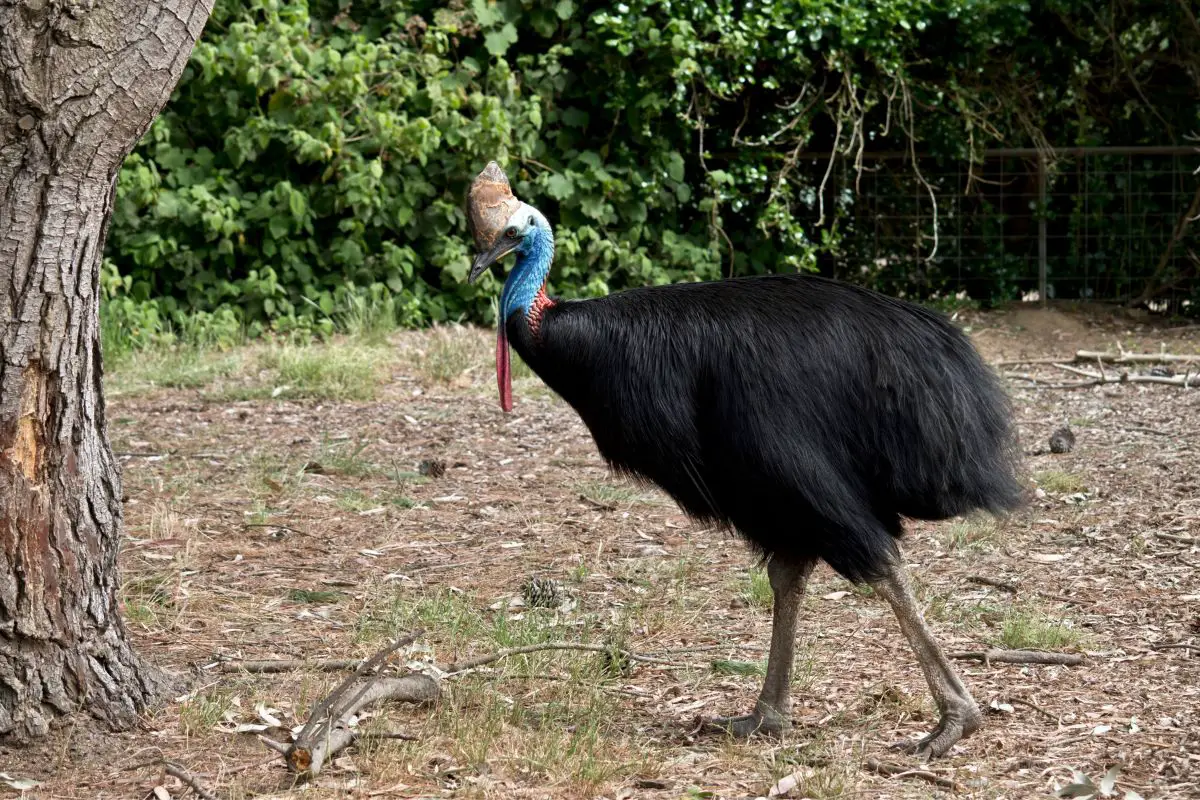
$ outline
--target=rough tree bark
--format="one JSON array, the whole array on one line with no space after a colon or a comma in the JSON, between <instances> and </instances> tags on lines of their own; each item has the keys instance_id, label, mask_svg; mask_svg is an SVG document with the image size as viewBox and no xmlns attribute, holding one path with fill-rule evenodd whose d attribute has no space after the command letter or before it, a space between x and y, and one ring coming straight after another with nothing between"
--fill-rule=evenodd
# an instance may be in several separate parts
<instances>
[{"instance_id":1,"label":"rough tree bark","mask_svg":"<svg viewBox=\"0 0 1200 800\"><path fill-rule=\"evenodd\" d=\"M55 717L82 710L115 728L129 726L168 684L164 675L134 655L119 613L117 564L122 518L120 477L108 440L102 390L98 314L98 276L119 167L169 98L212 8L212 0L0 0L0 734L19 740L44 734Z\"/></svg>"}]
</instances>

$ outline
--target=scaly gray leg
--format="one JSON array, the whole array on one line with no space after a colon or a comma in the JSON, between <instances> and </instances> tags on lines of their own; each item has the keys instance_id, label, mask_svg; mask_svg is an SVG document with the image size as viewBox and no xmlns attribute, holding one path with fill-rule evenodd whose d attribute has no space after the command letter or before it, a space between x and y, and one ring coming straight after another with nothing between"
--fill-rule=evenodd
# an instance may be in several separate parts
<instances>
[{"instance_id":1,"label":"scaly gray leg","mask_svg":"<svg viewBox=\"0 0 1200 800\"><path fill-rule=\"evenodd\" d=\"M940 719L935 729L920 741L899 743L894 747L914 753L926 759L939 757L947 752L957 741L974 733L982 725L982 716L970 693L960 679L924 621L919 607L913 594L906 570L898 562L889 565L887 574L880 580L872 584L875 591L887 600L898 618L900 627L914 649L940 714Z\"/></svg>"},{"instance_id":2,"label":"scaly gray leg","mask_svg":"<svg viewBox=\"0 0 1200 800\"><path fill-rule=\"evenodd\" d=\"M790 727L790 706L789 691L794 655L795 629L798 611L806 588L807 581L815 565L815 561L785 562L773 557L768 564L768 575L774 596L772 634L766 674L763 686L753 712L742 716L713 718L708 721L708 725L722 730L736 737L746 737L755 733L780 733Z\"/></svg>"}]
</instances>

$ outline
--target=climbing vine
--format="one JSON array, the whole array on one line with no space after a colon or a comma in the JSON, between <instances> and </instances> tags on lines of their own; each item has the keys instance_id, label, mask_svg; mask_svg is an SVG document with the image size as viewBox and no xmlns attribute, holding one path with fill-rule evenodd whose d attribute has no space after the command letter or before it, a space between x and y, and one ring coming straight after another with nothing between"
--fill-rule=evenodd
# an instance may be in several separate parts
<instances>
[{"instance_id":1,"label":"climbing vine","mask_svg":"<svg viewBox=\"0 0 1200 800\"><path fill-rule=\"evenodd\" d=\"M107 314L132 332L202 311L253 326L302 327L328 319L354 295L386 296L402 325L457 318L490 321L495 276L474 287L464 283L470 257L461 202L467 180L492 157L505 164L519 196L540 206L557 225L558 256L551 289L565 295L595 295L628 286L817 267L857 254L847 218L856 202L853 186L832 177L863 168L863 153L889 149L975 162L985 146L1176 143L1200 127L1200 28L1190 4L1177 0L1095 5L1064 0L766 0L756 3L631 0L616 4L561 0L374 0L252 0L219 5L169 106L122 169L106 261ZM909 168L935 214L939 190L911 162ZM926 283L936 288L937 265L929 261ZM937 256L931 239L923 257Z\"/></svg>"}]
</instances>

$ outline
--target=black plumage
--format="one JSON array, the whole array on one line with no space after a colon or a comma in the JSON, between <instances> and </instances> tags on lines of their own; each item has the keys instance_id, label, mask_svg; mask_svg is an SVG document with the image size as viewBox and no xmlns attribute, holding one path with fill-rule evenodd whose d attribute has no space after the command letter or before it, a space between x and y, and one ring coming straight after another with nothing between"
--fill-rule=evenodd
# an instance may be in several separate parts
<instances>
[{"instance_id":1,"label":"black plumage","mask_svg":"<svg viewBox=\"0 0 1200 800\"><path fill-rule=\"evenodd\" d=\"M902 532L901 517L938 520L980 509L999 513L1019 506L1023 492L1013 473L1014 442L1005 394L964 335L936 312L849 285L807 275L786 275L636 289L596 299L558 303L544 309L536 336L520 310L507 319L508 340L533 371L580 414L604 458L616 469L664 488L690 515L734 528L763 553L795 561L819 557L852 582L878 579Z\"/></svg>"},{"instance_id":2,"label":"black plumage","mask_svg":"<svg viewBox=\"0 0 1200 800\"><path fill-rule=\"evenodd\" d=\"M940 714L936 729L908 748L927 756L938 756L981 726L982 714L923 620L897 549L905 518L939 520L976 510L1000 513L1019 507L1024 493L1016 475L1017 443L1005 392L963 333L939 313L855 286L807 275L768 276L636 289L589 300L554 301L543 290L554 254L553 232L541 212L516 200L499 165L491 163L472 185L467 212L478 252L470 273L472 281L500 257L517 254L501 295L496 372L502 409L512 409L509 344L544 381L580 414L604 458L617 470L661 487L690 515L740 532L765 558L774 598L771 648L762 690L751 714L713 719L714 724L738 736L788 728L795 625L808 578L819 559L855 582L868 582L891 605L924 670Z\"/></svg>"}]
</instances>

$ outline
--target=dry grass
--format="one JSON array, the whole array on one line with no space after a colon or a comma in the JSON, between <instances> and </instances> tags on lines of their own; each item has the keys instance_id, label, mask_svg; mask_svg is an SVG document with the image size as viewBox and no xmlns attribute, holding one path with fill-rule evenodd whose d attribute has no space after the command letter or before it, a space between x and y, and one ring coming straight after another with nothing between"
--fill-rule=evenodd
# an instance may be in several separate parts
<instances>
[{"instance_id":1,"label":"dry grass","mask_svg":"<svg viewBox=\"0 0 1200 800\"><path fill-rule=\"evenodd\" d=\"M148 719L146 731L104 737L62 730L40 749L2 752L4 772L45 780L38 798L143 798L161 781L174 798L186 793L146 762L161 754L183 763L223 797L734 798L761 796L782 775L804 775L795 797L944 797L924 781L879 776L861 768L865 757L907 763L885 745L929 729L936 715L912 655L882 601L819 567L799 627L792 732L779 741L736 742L695 731L696 716L747 710L757 694L768 643L771 596L766 576L743 547L723 534L697 529L662 495L609 477L579 419L523 371L516 377L514 415L496 409L491 331L449 327L432 332L383 335L389 310L348 310L362 315L360 337L323 348L243 348L232 352L153 355L109 375L111 428L127 495L122 599L139 651L184 676L191 687ZM1153 534L1200 535L1194 420L1200 417L1200 394L1166 387L1114 386L1081 393L1012 388L1023 436L1029 450L1065 419L1087 422L1071 455L1030 457L1029 470L1045 493L1029 511L1000 525L980 518L911 526L905 545L930 622L951 651L1001 646L1089 651L1082 668L962 663L963 676L982 705L1010 706L931 770L960 781L964 797L1042 797L1078 769L1098 780L1116 762L1125 766L1118 784L1154 798L1195 797L1200 777L1188 738L1200 723L1200 661L1186 649L1155 650L1159 643L1198 642L1200 577L1195 549ZM238 725L261 721L260 707L291 727L343 676L311 670L275 675L222 674L208 666L218 658L342 658L369 654L390 636L414 627L427 631L404 657L442 663L515 645L555 640L618 645L653 654L679 649L674 665L615 665L597 652L538 653L503 661L446 682L444 698L432 708L388 707L362 720L364 727L415 735L416 741L370 741L348 751L309 791L292 788L281 765ZM1107 323L1052 316L1049 329L994 313L968 320L991 358L1056 353L1113 340ZM524 580L537 573L568 586L575 604L558 611L513 605ZM446 461L446 475L429 480L417 468L426 458ZM1016 595L971 580L975 575L1018 585ZM1195 341L1171 342L1176 353L1200 350Z\"/></svg>"}]
</instances>

